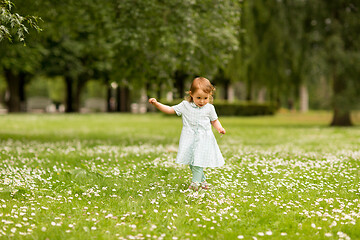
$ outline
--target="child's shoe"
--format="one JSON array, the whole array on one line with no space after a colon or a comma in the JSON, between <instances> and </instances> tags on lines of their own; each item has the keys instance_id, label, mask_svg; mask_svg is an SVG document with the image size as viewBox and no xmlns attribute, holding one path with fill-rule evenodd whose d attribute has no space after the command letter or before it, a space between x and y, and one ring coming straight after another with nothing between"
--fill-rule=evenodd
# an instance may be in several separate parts
<instances>
[{"instance_id":1,"label":"child's shoe","mask_svg":"<svg viewBox=\"0 0 360 240\"><path fill-rule=\"evenodd\" d=\"M198 191L200 187L200 184L196 182L192 182L189 187L189 189L193 190L194 191Z\"/></svg>"},{"instance_id":2,"label":"child's shoe","mask_svg":"<svg viewBox=\"0 0 360 240\"><path fill-rule=\"evenodd\" d=\"M211 188L210 184L205 181L201 183L200 186L201 188L207 190Z\"/></svg>"}]
</instances>

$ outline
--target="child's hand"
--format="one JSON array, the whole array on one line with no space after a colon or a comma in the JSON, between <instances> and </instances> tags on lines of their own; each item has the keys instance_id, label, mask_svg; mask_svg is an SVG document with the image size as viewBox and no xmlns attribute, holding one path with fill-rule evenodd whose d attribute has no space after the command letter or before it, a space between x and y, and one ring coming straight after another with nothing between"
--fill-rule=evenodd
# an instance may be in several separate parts
<instances>
[{"instance_id":1,"label":"child's hand","mask_svg":"<svg viewBox=\"0 0 360 240\"><path fill-rule=\"evenodd\" d=\"M157 101L155 98L150 98L149 100L149 104L150 103L154 105L158 102Z\"/></svg>"},{"instance_id":2,"label":"child's hand","mask_svg":"<svg viewBox=\"0 0 360 240\"><path fill-rule=\"evenodd\" d=\"M226 134L226 130L224 128L220 128L219 130L218 128L218 132L221 134Z\"/></svg>"}]
</instances>

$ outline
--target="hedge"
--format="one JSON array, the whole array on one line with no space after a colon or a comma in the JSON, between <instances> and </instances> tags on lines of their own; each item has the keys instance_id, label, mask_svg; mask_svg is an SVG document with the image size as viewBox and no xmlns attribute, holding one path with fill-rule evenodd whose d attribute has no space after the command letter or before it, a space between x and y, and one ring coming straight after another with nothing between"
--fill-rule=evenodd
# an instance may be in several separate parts
<instances>
[{"instance_id":1,"label":"hedge","mask_svg":"<svg viewBox=\"0 0 360 240\"><path fill-rule=\"evenodd\" d=\"M242 102L239 101L230 103L225 101L217 100L215 100L213 104L215 108L218 115L221 116L250 116L267 115L271 115L275 114L276 110L275 106L269 103ZM173 101L161 101L163 104L171 106L175 105L181 102L183 100L175 100Z\"/></svg>"}]
</instances>

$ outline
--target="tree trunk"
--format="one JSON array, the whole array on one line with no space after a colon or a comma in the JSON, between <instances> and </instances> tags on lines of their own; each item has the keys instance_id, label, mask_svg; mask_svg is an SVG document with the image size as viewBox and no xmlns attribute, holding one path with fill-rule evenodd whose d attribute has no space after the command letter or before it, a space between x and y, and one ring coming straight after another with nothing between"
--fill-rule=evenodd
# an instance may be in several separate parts
<instances>
[{"instance_id":1,"label":"tree trunk","mask_svg":"<svg viewBox=\"0 0 360 240\"><path fill-rule=\"evenodd\" d=\"M345 88L346 90L346 85L345 81L340 81L342 80L338 77L337 77L335 71L333 74L333 94L334 92L333 101L333 107L334 113L333 118L331 124L331 126L351 126L353 125L351 119L350 110L346 108L348 107L347 106L343 106L339 101L343 96Z\"/></svg>"},{"instance_id":2,"label":"tree trunk","mask_svg":"<svg viewBox=\"0 0 360 240\"><path fill-rule=\"evenodd\" d=\"M79 112L80 110L80 104L81 94L82 90L86 83L88 79L87 78L79 79L77 82L76 80L72 78L67 76L66 78L65 76L66 92L66 107L65 111L66 113Z\"/></svg>"},{"instance_id":3,"label":"tree trunk","mask_svg":"<svg viewBox=\"0 0 360 240\"><path fill-rule=\"evenodd\" d=\"M112 103L114 99L112 96L112 89L111 85L108 85L107 88L107 112L112 112L116 109L113 108L113 104Z\"/></svg>"},{"instance_id":4,"label":"tree trunk","mask_svg":"<svg viewBox=\"0 0 360 240\"><path fill-rule=\"evenodd\" d=\"M117 111L122 112L130 112L130 91L128 87L126 86L120 86L116 89L118 89L117 96L118 101L117 104Z\"/></svg>"},{"instance_id":5,"label":"tree trunk","mask_svg":"<svg viewBox=\"0 0 360 240\"><path fill-rule=\"evenodd\" d=\"M292 97L291 97L289 98L288 98L287 102L288 110L292 111L296 110L294 108L294 101Z\"/></svg>"},{"instance_id":6,"label":"tree trunk","mask_svg":"<svg viewBox=\"0 0 360 240\"><path fill-rule=\"evenodd\" d=\"M335 108L334 111L333 120L332 118L331 126L351 126L354 124L352 124L350 111L344 111L337 108Z\"/></svg>"},{"instance_id":7,"label":"tree trunk","mask_svg":"<svg viewBox=\"0 0 360 240\"><path fill-rule=\"evenodd\" d=\"M25 112L27 111L26 100L25 88L26 82L26 78L30 76L28 75L23 72L22 71L19 75L19 90L20 106L20 110L21 112Z\"/></svg>"},{"instance_id":8,"label":"tree trunk","mask_svg":"<svg viewBox=\"0 0 360 240\"><path fill-rule=\"evenodd\" d=\"M246 101L251 101L252 99L252 81L249 79L248 79L246 87Z\"/></svg>"},{"instance_id":9,"label":"tree trunk","mask_svg":"<svg viewBox=\"0 0 360 240\"><path fill-rule=\"evenodd\" d=\"M177 91L176 95L175 93L176 98L183 99L185 95L185 89L184 87L186 78L188 77L188 74L185 73L181 71L176 71L175 74L174 79L175 77L175 88Z\"/></svg>"},{"instance_id":10,"label":"tree trunk","mask_svg":"<svg viewBox=\"0 0 360 240\"><path fill-rule=\"evenodd\" d=\"M121 88L119 85L116 89L116 110L114 111L119 112L121 112L121 103L120 105L121 101Z\"/></svg>"},{"instance_id":11,"label":"tree trunk","mask_svg":"<svg viewBox=\"0 0 360 240\"><path fill-rule=\"evenodd\" d=\"M223 96L222 96L224 100L233 102L234 100L234 90L232 86L231 80L225 76L225 73L223 69L221 68L219 68L218 72L213 79L212 83L213 82L216 85L222 85L223 89ZM217 97L219 98L218 94Z\"/></svg>"},{"instance_id":12,"label":"tree trunk","mask_svg":"<svg viewBox=\"0 0 360 240\"><path fill-rule=\"evenodd\" d=\"M73 79L69 77L65 77L66 91L66 106L65 111L66 113L70 113L74 112L73 103Z\"/></svg>"},{"instance_id":13,"label":"tree trunk","mask_svg":"<svg viewBox=\"0 0 360 240\"><path fill-rule=\"evenodd\" d=\"M300 111L304 113L309 111L309 98L307 86L304 84L303 83L300 87Z\"/></svg>"},{"instance_id":14,"label":"tree trunk","mask_svg":"<svg viewBox=\"0 0 360 240\"><path fill-rule=\"evenodd\" d=\"M74 112L80 112L80 103L81 105L80 101L81 93L80 95L81 89L81 87L77 84L75 89L75 93L73 97L73 104Z\"/></svg>"},{"instance_id":15,"label":"tree trunk","mask_svg":"<svg viewBox=\"0 0 360 240\"><path fill-rule=\"evenodd\" d=\"M73 100L74 104L74 111L76 112L80 112L81 102L81 94L85 86L89 79L86 74L86 76L80 76L80 79L76 82L76 86L74 98Z\"/></svg>"},{"instance_id":16,"label":"tree trunk","mask_svg":"<svg viewBox=\"0 0 360 240\"><path fill-rule=\"evenodd\" d=\"M13 71L9 69L5 69L4 71L5 73L5 77L8 87L9 94L9 98L7 100L8 112L20 112L21 110L21 106L20 91L21 85L19 76L13 73Z\"/></svg>"},{"instance_id":17,"label":"tree trunk","mask_svg":"<svg viewBox=\"0 0 360 240\"><path fill-rule=\"evenodd\" d=\"M131 101L130 88L127 86L125 86L123 90L123 94L125 97L124 96L125 102L124 100L125 104L123 105L125 105L124 110L125 112L129 112L131 111L130 104L131 106Z\"/></svg>"},{"instance_id":18,"label":"tree trunk","mask_svg":"<svg viewBox=\"0 0 360 240\"><path fill-rule=\"evenodd\" d=\"M341 100L346 97L346 90L348 86L346 84L347 82L340 78L339 74L336 70L339 59L335 57L335 54L333 54L330 61L332 64L333 73L332 71L333 83L333 107L334 113L332 121L331 126L353 126L351 119L350 110ZM334 6L333 11L333 18L340 23L342 22L340 15L340 8ZM341 46L336 46L339 47Z\"/></svg>"}]
</instances>

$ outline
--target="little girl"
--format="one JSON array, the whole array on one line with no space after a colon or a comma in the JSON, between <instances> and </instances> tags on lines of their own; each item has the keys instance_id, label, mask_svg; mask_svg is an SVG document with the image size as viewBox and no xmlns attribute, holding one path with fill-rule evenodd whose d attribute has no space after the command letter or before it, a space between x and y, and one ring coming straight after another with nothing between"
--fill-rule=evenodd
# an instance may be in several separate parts
<instances>
[{"instance_id":1,"label":"little girl","mask_svg":"<svg viewBox=\"0 0 360 240\"><path fill-rule=\"evenodd\" d=\"M215 90L209 80L203 77L198 77L193 80L187 99L183 101L179 104L171 107L160 103L154 98L149 99L149 103L153 104L157 108L161 111L167 114L177 114L178 116L182 116L183 126L181 134L176 162L181 164L185 164L189 165L193 175L191 184L188 188L196 191L200 188L209 189L209 185L206 180L203 170L204 167L219 167L224 165L224 159L221 153L211 128L211 124L220 134L225 134L226 132L219 121L214 107L211 103L213 99L212 95Z\"/></svg>"}]
</instances>

